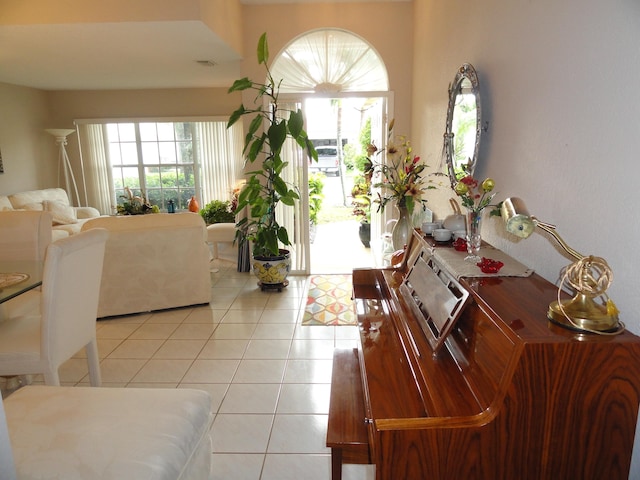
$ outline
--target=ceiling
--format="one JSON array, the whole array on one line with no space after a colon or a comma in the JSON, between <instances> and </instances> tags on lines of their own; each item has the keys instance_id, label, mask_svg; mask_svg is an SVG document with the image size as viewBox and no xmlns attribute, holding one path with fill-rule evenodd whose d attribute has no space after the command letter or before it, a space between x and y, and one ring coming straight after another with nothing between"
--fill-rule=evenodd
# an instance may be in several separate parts
<instances>
[{"instance_id":1,"label":"ceiling","mask_svg":"<svg viewBox=\"0 0 640 480\"><path fill-rule=\"evenodd\" d=\"M0 25L0 82L47 90L99 90L168 88L227 87L240 75L240 55L223 42L210 28L200 21L172 21L168 22L115 22L111 23ZM284 3L309 3L320 0L240 0L245 5ZM327 0L332 2L357 1L372 3L385 0Z\"/></svg>"},{"instance_id":2,"label":"ceiling","mask_svg":"<svg viewBox=\"0 0 640 480\"><path fill-rule=\"evenodd\" d=\"M168 22L140 22L52 25L0 26L0 82L27 86L47 90L141 89L146 88L183 88L229 86L240 74L240 57L203 23L198 21L172 21ZM199 64L199 60L212 63Z\"/></svg>"}]
</instances>

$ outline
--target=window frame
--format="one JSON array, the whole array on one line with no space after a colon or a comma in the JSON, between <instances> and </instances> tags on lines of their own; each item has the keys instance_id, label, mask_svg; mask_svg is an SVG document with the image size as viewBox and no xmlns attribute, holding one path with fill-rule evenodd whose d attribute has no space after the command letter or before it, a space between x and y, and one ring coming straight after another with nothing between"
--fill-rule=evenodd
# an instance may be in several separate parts
<instances>
[{"instance_id":1,"label":"window frame","mask_svg":"<svg viewBox=\"0 0 640 480\"><path fill-rule=\"evenodd\" d=\"M173 200L178 210L187 210L190 197L202 198L201 179L201 163L198 156L198 145L197 130L193 121L177 120L136 119L138 120L106 122L102 125L106 148L105 152L111 169L111 187L115 205L121 205L127 200L125 188L129 187L134 195L139 195L162 210L166 210L169 200ZM129 144L135 142L136 163L125 162L122 153L122 145ZM161 148L163 144L173 144L174 161L166 163L162 162ZM181 143L189 143L191 147L191 162L181 162L179 152ZM171 124L173 128L173 140L162 139L159 134L159 124ZM145 158L145 144L155 144L157 153L157 162L150 163ZM175 174L175 183L170 186L163 186L162 175L164 169L174 170ZM193 179L193 185L181 185L180 178L180 170L192 169ZM176 133L176 124L189 124L190 139L180 139ZM141 125L155 125L155 140L144 138L141 132ZM137 169L137 185L128 185L126 182L125 169ZM129 125L133 127L134 139L121 139L120 130L121 125ZM158 169L159 185L151 187L148 169ZM119 164L114 163L112 156L113 145L119 145ZM113 139L109 132L114 127L118 129L118 139ZM117 170L119 175L114 175ZM118 186L119 181L122 185Z\"/></svg>"}]
</instances>

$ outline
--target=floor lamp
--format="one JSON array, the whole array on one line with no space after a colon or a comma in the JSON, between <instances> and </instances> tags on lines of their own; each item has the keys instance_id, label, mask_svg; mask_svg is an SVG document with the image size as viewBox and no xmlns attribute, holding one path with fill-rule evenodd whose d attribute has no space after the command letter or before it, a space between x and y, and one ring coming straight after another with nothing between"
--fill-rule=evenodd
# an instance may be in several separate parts
<instances>
[{"instance_id":1,"label":"floor lamp","mask_svg":"<svg viewBox=\"0 0 640 480\"><path fill-rule=\"evenodd\" d=\"M60 185L61 170L64 172L65 188L69 197L70 203L73 204L71 185L75 192L75 200L79 203L80 199L75 178L65 146L67 145L67 136L76 131L73 129L46 129L45 131L55 137L56 143L59 147L58 178L58 182Z\"/></svg>"}]
</instances>

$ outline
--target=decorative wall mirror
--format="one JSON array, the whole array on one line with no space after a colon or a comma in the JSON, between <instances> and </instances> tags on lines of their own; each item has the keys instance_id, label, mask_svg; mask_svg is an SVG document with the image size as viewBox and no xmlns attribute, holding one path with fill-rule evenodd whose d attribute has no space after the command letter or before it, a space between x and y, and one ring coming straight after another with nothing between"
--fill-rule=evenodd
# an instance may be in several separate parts
<instances>
[{"instance_id":1,"label":"decorative wall mirror","mask_svg":"<svg viewBox=\"0 0 640 480\"><path fill-rule=\"evenodd\" d=\"M481 108L478 78L474 67L469 64L463 64L458 70L453 82L449 87L449 99L444 140L444 153L447 167L447 172L453 187L464 175L473 173L477 161L481 130Z\"/></svg>"}]
</instances>

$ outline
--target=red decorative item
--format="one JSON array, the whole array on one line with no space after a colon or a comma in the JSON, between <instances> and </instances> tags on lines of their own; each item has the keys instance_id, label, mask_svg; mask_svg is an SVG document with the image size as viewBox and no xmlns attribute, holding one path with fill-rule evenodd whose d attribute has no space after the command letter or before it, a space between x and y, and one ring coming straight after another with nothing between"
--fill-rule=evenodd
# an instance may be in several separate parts
<instances>
[{"instance_id":1,"label":"red decorative item","mask_svg":"<svg viewBox=\"0 0 640 480\"><path fill-rule=\"evenodd\" d=\"M199 205L197 200L196 200L195 196L192 196L188 203L188 210L191 212L198 213L200 209L199 210Z\"/></svg>"},{"instance_id":2,"label":"red decorative item","mask_svg":"<svg viewBox=\"0 0 640 480\"><path fill-rule=\"evenodd\" d=\"M504 266L503 262L483 257L482 258L481 262L477 263L477 265L483 273L497 273Z\"/></svg>"},{"instance_id":3,"label":"red decorative item","mask_svg":"<svg viewBox=\"0 0 640 480\"><path fill-rule=\"evenodd\" d=\"M454 241L453 245L456 251L461 251L466 252L467 250L467 244L466 240L461 237L460 237Z\"/></svg>"}]
</instances>

